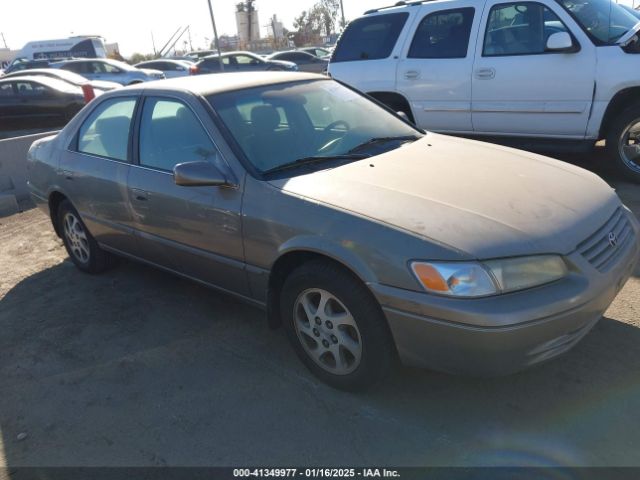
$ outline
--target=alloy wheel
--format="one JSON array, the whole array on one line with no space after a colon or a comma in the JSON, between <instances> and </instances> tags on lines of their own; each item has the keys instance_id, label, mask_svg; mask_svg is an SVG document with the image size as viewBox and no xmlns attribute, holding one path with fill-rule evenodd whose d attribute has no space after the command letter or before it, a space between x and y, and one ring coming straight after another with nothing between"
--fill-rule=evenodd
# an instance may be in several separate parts
<instances>
[{"instance_id":1,"label":"alloy wheel","mask_svg":"<svg viewBox=\"0 0 640 480\"><path fill-rule=\"evenodd\" d=\"M294 305L294 324L296 333L305 351L315 363L328 372L337 375L346 375L354 371L360 364L362 353L362 337L353 316L340 300L326 290L320 289L307 289L298 296Z\"/></svg>"},{"instance_id":2,"label":"alloy wheel","mask_svg":"<svg viewBox=\"0 0 640 480\"><path fill-rule=\"evenodd\" d=\"M626 127L619 139L618 149L620 157L627 168L628 168L636 173L640 173L640 119L635 119Z\"/></svg>"},{"instance_id":3,"label":"alloy wheel","mask_svg":"<svg viewBox=\"0 0 640 480\"><path fill-rule=\"evenodd\" d=\"M79 261L84 264L88 263L90 258L90 249L87 235L82 224L75 214L68 211L64 216L63 222L64 228L64 235L70 250L74 257Z\"/></svg>"}]
</instances>

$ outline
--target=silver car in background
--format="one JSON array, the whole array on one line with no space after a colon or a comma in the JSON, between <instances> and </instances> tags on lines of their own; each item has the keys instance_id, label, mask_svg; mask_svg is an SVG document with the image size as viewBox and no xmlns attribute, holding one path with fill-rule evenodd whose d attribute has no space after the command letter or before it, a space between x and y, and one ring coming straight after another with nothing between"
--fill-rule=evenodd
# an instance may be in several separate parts
<instances>
[{"instance_id":1,"label":"silver car in background","mask_svg":"<svg viewBox=\"0 0 640 480\"><path fill-rule=\"evenodd\" d=\"M470 140L422 132L381 105L327 77L302 73L254 73L188 77L110 91L91 103L56 136L34 142L28 156L28 182L33 198L49 215L77 268L93 274L106 270L117 256L128 257L200 282L264 308L271 326L283 325L298 356L313 373L334 387L352 390L366 388L384 375L397 357L405 364L471 374L505 374L545 361L568 350L592 329L629 277L640 256L638 221L603 180L586 170L534 154Z\"/></svg>"},{"instance_id":2,"label":"silver car in background","mask_svg":"<svg viewBox=\"0 0 640 480\"><path fill-rule=\"evenodd\" d=\"M31 69L10 73L1 78L5 79L28 75L29 77L38 76L47 77L57 79L74 86L81 87L87 84L92 87L96 95L99 95L107 91L122 87L119 83L99 80L89 80L86 78L70 71L53 68L44 68L40 69Z\"/></svg>"},{"instance_id":3,"label":"silver car in background","mask_svg":"<svg viewBox=\"0 0 640 480\"><path fill-rule=\"evenodd\" d=\"M77 60L70 60L51 64L51 68L58 68L76 73L90 80L102 80L117 83L123 85L131 85L148 81L155 80L164 79L165 75L160 70L144 69L140 69L132 66L124 62L108 59L79 59Z\"/></svg>"},{"instance_id":4,"label":"silver car in background","mask_svg":"<svg viewBox=\"0 0 640 480\"><path fill-rule=\"evenodd\" d=\"M174 78L196 74L198 70L194 62L184 60L164 59L159 59L146 61L136 64L135 67L139 69L150 69L160 71L164 74L166 78Z\"/></svg>"}]
</instances>

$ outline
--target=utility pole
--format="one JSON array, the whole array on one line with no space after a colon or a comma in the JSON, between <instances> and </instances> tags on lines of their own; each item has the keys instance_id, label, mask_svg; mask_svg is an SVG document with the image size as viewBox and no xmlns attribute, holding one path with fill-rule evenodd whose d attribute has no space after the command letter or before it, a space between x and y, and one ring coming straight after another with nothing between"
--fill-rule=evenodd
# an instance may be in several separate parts
<instances>
[{"instance_id":1,"label":"utility pole","mask_svg":"<svg viewBox=\"0 0 640 480\"><path fill-rule=\"evenodd\" d=\"M0 34L2 37L2 38L4 45L5 48L8 49L8 46L6 40L4 36L4 33L0 33Z\"/></svg>"},{"instance_id":2,"label":"utility pole","mask_svg":"<svg viewBox=\"0 0 640 480\"><path fill-rule=\"evenodd\" d=\"M343 0L340 0L340 4L342 21L342 29L346 28L345 27L345 17L344 13Z\"/></svg>"},{"instance_id":3,"label":"utility pole","mask_svg":"<svg viewBox=\"0 0 640 480\"><path fill-rule=\"evenodd\" d=\"M154 53L154 57L157 57L157 52L154 37L153 33L151 30L151 35L152 45Z\"/></svg>"},{"instance_id":4,"label":"utility pole","mask_svg":"<svg viewBox=\"0 0 640 480\"><path fill-rule=\"evenodd\" d=\"M221 72L224 72L224 67L222 59L218 35L216 26L212 7L211 0L207 0L213 29L214 37L214 41L217 47L219 64Z\"/></svg>"}]
</instances>

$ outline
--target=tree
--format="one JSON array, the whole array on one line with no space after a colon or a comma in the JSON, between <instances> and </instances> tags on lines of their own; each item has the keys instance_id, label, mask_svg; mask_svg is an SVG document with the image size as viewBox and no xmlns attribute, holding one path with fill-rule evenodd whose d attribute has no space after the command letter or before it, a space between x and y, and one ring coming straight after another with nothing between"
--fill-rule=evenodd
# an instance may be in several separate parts
<instances>
[{"instance_id":1,"label":"tree","mask_svg":"<svg viewBox=\"0 0 640 480\"><path fill-rule=\"evenodd\" d=\"M309 11L305 10L295 19L293 24L297 31L293 34L296 45L302 45L308 43L317 41L317 37L323 34L328 37L335 29L338 20L340 5L339 0L319 0Z\"/></svg>"}]
</instances>

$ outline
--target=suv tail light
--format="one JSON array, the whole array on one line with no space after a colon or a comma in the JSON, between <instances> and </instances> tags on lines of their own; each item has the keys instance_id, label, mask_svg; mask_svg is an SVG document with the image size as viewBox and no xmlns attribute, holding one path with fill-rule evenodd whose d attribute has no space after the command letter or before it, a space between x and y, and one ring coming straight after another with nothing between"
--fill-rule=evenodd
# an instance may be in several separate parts
<instances>
[{"instance_id":1,"label":"suv tail light","mask_svg":"<svg viewBox=\"0 0 640 480\"><path fill-rule=\"evenodd\" d=\"M86 83L81 86L81 87L83 94L85 103L88 103L96 97L95 92L93 88L90 84Z\"/></svg>"},{"instance_id":2,"label":"suv tail light","mask_svg":"<svg viewBox=\"0 0 640 480\"><path fill-rule=\"evenodd\" d=\"M198 66L194 65L193 65L189 67L189 74L192 75L198 74L199 70Z\"/></svg>"}]
</instances>

